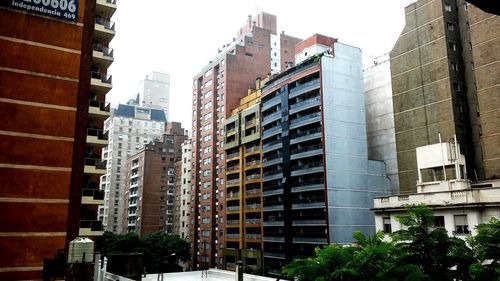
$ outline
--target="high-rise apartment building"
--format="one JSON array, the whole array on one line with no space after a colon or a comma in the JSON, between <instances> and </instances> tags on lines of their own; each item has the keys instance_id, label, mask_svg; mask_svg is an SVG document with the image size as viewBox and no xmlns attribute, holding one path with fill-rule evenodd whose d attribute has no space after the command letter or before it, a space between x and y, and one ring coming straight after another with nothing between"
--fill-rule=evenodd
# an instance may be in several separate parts
<instances>
[{"instance_id":1,"label":"high-rise apartment building","mask_svg":"<svg viewBox=\"0 0 500 281\"><path fill-rule=\"evenodd\" d=\"M122 224L123 212L125 210L124 199L127 171L126 166L128 157L135 154L147 144L156 139L158 139L164 135L166 118L163 110L131 105L120 104L113 112L111 117L106 120L104 128L109 137L109 145L103 149L102 158L108 161L105 175L100 178L101 189L105 191L104 205L100 206L99 211L99 216L106 230L116 233L120 233L123 228Z\"/></svg>"},{"instance_id":2,"label":"high-rise apartment building","mask_svg":"<svg viewBox=\"0 0 500 281\"><path fill-rule=\"evenodd\" d=\"M348 244L353 242L352 233L357 230L369 235L375 232L374 216L370 210L374 197L389 194L390 190L383 161L368 160L361 52L359 48L339 43L335 39L317 34L297 46L295 51L298 57L306 49L327 50L323 55L314 55L292 68L274 77L262 90L261 102L263 198L263 261L265 274L280 275L282 267L295 258L313 256L315 247L332 243Z\"/></svg>"},{"instance_id":3,"label":"high-rise apartment building","mask_svg":"<svg viewBox=\"0 0 500 281\"><path fill-rule=\"evenodd\" d=\"M264 77L275 70L284 70L289 63L294 61L294 45L300 40L282 33L278 35L276 31L276 17L266 13L262 13L253 18L249 17L246 25L241 28L232 42L223 46L222 50L194 77L193 90L193 130L192 144L193 148L192 171L198 171L192 174L192 193L190 235L193 242L193 268L204 268L222 266L222 249L224 245L224 224L225 212L224 203L221 199L225 191L225 165L223 145L223 127L224 119L230 115L230 110L237 107L241 98L247 94L247 89L253 86L256 77ZM202 223L201 217L209 218L209 223Z\"/></svg>"},{"instance_id":4,"label":"high-rise apartment building","mask_svg":"<svg viewBox=\"0 0 500 281\"><path fill-rule=\"evenodd\" d=\"M136 233L141 236L150 233L161 231L170 234L174 234L174 196L175 164L181 157L181 143L187 139L187 135L179 123L168 123L166 132L163 136L163 140L154 140L146 145L134 155L129 156L127 160L126 185L126 190L124 193L124 213L122 218L123 232L128 233Z\"/></svg>"},{"instance_id":5,"label":"high-rise apartment building","mask_svg":"<svg viewBox=\"0 0 500 281\"><path fill-rule=\"evenodd\" d=\"M399 180L396 150L396 142L394 122L394 114L393 109L391 75L389 53L376 58L373 65L364 70L364 85L366 116L366 124L368 147L368 155L369 159L385 161L387 175L390 180L392 193L399 193Z\"/></svg>"},{"instance_id":6,"label":"high-rise apartment building","mask_svg":"<svg viewBox=\"0 0 500 281\"><path fill-rule=\"evenodd\" d=\"M226 224L225 243L223 252L224 268L234 270L238 261L242 261L244 270L249 272L262 268L262 203L261 180L262 176L261 165L261 139L260 112L261 80L256 80L256 91L250 91L249 95L240 101L240 106L234 110L224 123L224 148L226 152L226 188L224 205L226 209L225 224Z\"/></svg>"},{"instance_id":7,"label":"high-rise apartment building","mask_svg":"<svg viewBox=\"0 0 500 281\"><path fill-rule=\"evenodd\" d=\"M182 155L180 160L176 164L176 177L175 179L176 183L174 193L174 234L178 235L182 238L190 241L189 233L190 213L190 204L192 191L190 193L191 183L191 154L192 156L191 141L187 139L182 145Z\"/></svg>"},{"instance_id":8,"label":"high-rise apartment building","mask_svg":"<svg viewBox=\"0 0 500 281\"><path fill-rule=\"evenodd\" d=\"M139 85L138 101L140 106L151 107L164 110L167 121L169 120L170 92L170 75L165 73L157 72L152 72L144 78Z\"/></svg>"},{"instance_id":9,"label":"high-rise apartment building","mask_svg":"<svg viewBox=\"0 0 500 281\"><path fill-rule=\"evenodd\" d=\"M96 205L102 203L102 193L98 188L98 176L105 171L100 159L100 148L108 143L103 131L103 120L109 116L109 109L105 103L105 96L111 88L111 77L106 74L114 56L108 45L115 34L114 26L109 20L116 9L115 1L83 1L51 2L30 3L17 1L3 1L0 5L0 82L2 89L0 95L0 115L3 121L0 126L0 181L2 185L0 197L1 218L3 222L0 232L1 261L0 266L0 280L26 280L41 279L45 259L52 259L59 250L64 250L70 241L79 236L93 236L102 234L102 225L97 220Z\"/></svg>"},{"instance_id":10,"label":"high-rise apartment building","mask_svg":"<svg viewBox=\"0 0 500 281\"><path fill-rule=\"evenodd\" d=\"M500 20L499 16L487 13L461 0L419 0L405 8L406 25L390 54L398 168L401 192L414 192L417 178L416 148L439 142L439 134L444 142L456 135L460 146L460 150L465 156L467 163L467 178L478 180L494 179L500 176L500 100L498 96L500 84L500 67L498 63L500 56ZM453 173L452 169L446 168L446 173Z\"/></svg>"}]
</instances>

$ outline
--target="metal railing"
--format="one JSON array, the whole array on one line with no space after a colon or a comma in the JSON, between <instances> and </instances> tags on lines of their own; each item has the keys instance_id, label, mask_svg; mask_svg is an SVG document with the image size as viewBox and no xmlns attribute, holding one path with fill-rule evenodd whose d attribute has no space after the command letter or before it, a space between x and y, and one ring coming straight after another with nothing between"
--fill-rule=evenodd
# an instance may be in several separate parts
<instances>
[{"instance_id":1,"label":"metal railing","mask_svg":"<svg viewBox=\"0 0 500 281\"><path fill-rule=\"evenodd\" d=\"M310 98L299 102L294 104L290 105L290 109L294 109L299 108L302 106L311 104L316 103L320 101L320 98L318 97L313 97L315 98Z\"/></svg>"},{"instance_id":2,"label":"metal railing","mask_svg":"<svg viewBox=\"0 0 500 281\"><path fill-rule=\"evenodd\" d=\"M264 177L266 177L279 174L283 172L283 170L284 169L281 168L277 169L264 173L263 174Z\"/></svg>"},{"instance_id":3,"label":"metal railing","mask_svg":"<svg viewBox=\"0 0 500 281\"><path fill-rule=\"evenodd\" d=\"M300 132L290 135L290 139L299 138L305 136L314 134L323 132L321 128L316 128L309 130Z\"/></svg>"},{"instance_id":4,"label":"metal railing","mask_svg":"<svg viewBox=\"0 0 500 281\"><path fill-rule=\"evenodd\" d=\"M238 151L237 153L235 153L227 154L227 159L229 159L237 157L240 155Z\"/></svg>"},{"instance_id":5,"label":"metal railing","mask_svg":"<svg viewBox=\"0 0 500 281\"><path fill-rule=\"evenodd\" d=\"M226 238L234 238L232 239L236 238L239 238L240 236L240 234L226 234Z\"/></svg>"},{"instance_id":6,"label":"metal railing","mask_svg":"<svg viewBox=\"0 0 500 281\"><path fill-rule=\"evenodd\" d=\"M257 209L261 207L261 205L259 204L252 204L250 205L245 205L245 209Z\"/></svg>"},{"instance_id":7,"label":"metal railing","mask_svg":"<svg viewBox=\"0 0 500 281\"><path fill-rule=\"evenodd\" d=\"M289 90L289 98L291 98L295 96L293 95L299 92L308 88L312 88L319 87L320 81L318 77L317 79L313 80L297 86Z\"/></svg>"},{"instance_id":8,"label":"metal railing","mask_svg":"<svg viewBox=\"0 0 500 281\"><path fill-rule=\"evenodd\" d=\"M110 30L115 31L115 23L111 21L108 19L103 18L99 17L95 17L95 23L98 24L103 25L105 28L106 29Z\"/></svg>"},{"instance_id":9,"label":"metal railing","mask_svg":"<svg viewBox=\"0 0 500 281\"><path fill-rule=\"evenodd\" d=\"M258 165L261 163L260 160L252 160L254 161L247 162L246 165L247 167L251 166Z\"/></svg>"},{"instance_id":10,"label":"metal railing","mask_svg":"<svg viewBox=\"0 0 500 281\"><path fill-rule=\"evenodd\" d=\"M319 117L320 117L321 113L320 112L316 112L305 116L294 119L290 121L290 125L293 125L307 120L312 119Z\"/></svg>"},{"instance_id":11,"label":"metal railing","mask_svg":"<svg viewBox=\"0 0 500 281\"><path fill-rule=\"evenodd\" d=\"M260 146L254 146L252 147L246 148L245 151L246 152L248 153L260 150Z\"/></svg>"},{"instance_id":12,"label":"metal railing","mask_svg":"<svg viewBox=\"0 0 500 281\"><path fill-rule=\"evenodd\" d=\"M272 113L268 115L263 118L263 123L265 123L270 120L274 119L281 116L281 111L278 110L278 111Z\"/></svg>"},{"instance_id":13,"label":"metal railing","mask_svg":"<svg viewBox=\"0 0 500 281\"><path fill-rule=\"evenodd\" d=\"M245 222L247 224L259 224L261 221L261 219L246 219Z\"/></svg>"},{"instance_id":14,"label":"metal railing","mask_svg":"<svg viewBox=\"0 0 500 281\"><path fill-rule=\"evenodd\" d=\"M241 169L240 168L240 166L238 165L234 166L232 166L227 168L227 171L233 171Z\"/></svg>"},{"instance_id":15,"label":"metal railing","mask_svg":"<svg viewBox=\"0 0 500 281\"><path fill-rule=\"evenodd\" d=\"M278 154L264 158L262 162L264 163L270 161L280 158L282 158L282 154Z\"/></svg>"},{"instance_id":16,"label":"metal railing","mask_svg":"<svg viewBox=\"0 0 500 281\"><path fill-rule=\"evenodd\" d=\"M102 83L111 84L112 82L112 76L107 74L101 74L103 73L93 71L92 73L91 71L91 76L92 78L100 80Z\"/></svg>"},{"instance_id":17,"label":"metal railing","mask_svg":"<svg viewBox=\"0 0 500 281\"><path fill-rule=\"evenodd\" d=\"M292 154L296 154L306 152L315 150L322 149L322 145L321 144L317 145L312 145L300 148L290 150Z\"/></svg>"},{"instance_id":18,"label":"metal railing","mask_svg":"<svg viewBox=\"0 0 500 281\"><path fill-rule=\"evenodd\" d=\"M249 189L251 190L246 190L246 193L247 195L256 194L261 192L261 189Z\"/></svg>"},{"instance_id":19,"label":"metal railing","mask_svg":"<svg viewBox=\"0 0 500 281\"><path fill-rule=\"evenodd\" d=\"M226 180L228 181L225 183L229 184L232 184L239 183L240 179L234 179L230 180Z\"/></svg>"},{"instance_id":20,"label":"metal railing","mask_svg":"<svg viewBox=\"0 0 500 281\"><path fill-rule=\"evenodd\" d=\"M303 169L316 168L323 167L323 162L311 162L309 163L300 165L292 166L291 169L293 171L301 170Z\"/></svg>"},{"instance_id":21,"label":"metal railing","mask_svg":"<svg viewBox=\"0 0 500 281\"><path fill-rule=\"evenodd\" d=\"M114 50L111 48L106 47L100 44L94 44L93 46L93 50L96 51L101 52L106 56L113 58L114 56Z\"/></svg>"},{"instance_id":22,"label":"metal railing","mask_svg":"<svg viewBox=\"0 0 500 281\"><path fill-rule=\"evenodd\" d=\"M246 233L245 238L250 239L260 239L261 237L261 235L259 234L247 234Z\"/></svg>"},{"instance_id":23,"label":"metal railing","mask_svg":"<svg viewBox=\"0 0 500 281\"><path fill-rule=\"evenodd\" d=\"M246 180L259 179L261 178L261 175L259 174L252 174L254 175L250 175L246 176Z\"/></svg>"},{"instance_id":24,"label":"metal railing","mask_svg":"<svg viewBox=\"0 0 500 281\"><path fill-rule=\"evenodd\" d=\"M240 210L240 206L228 206L226 209L229 211L238 211Z\"/></svg>"}]
</instances>

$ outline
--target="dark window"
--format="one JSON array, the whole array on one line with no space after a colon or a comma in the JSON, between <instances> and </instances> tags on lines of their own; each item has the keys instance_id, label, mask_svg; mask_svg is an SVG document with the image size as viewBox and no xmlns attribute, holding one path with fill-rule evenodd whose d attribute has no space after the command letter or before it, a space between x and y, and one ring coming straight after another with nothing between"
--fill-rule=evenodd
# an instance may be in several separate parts
<instances>
[{"instance_id":1,"label":"dark window","mask_svg":"<svg viewBox=\"0 0 500 281\"><path fill-rule=\"evenodd\" d=\"M434 219L434 226L437 227L445 227L445 223L444 216L435 216Z\"/></svg>"},{"instance_id":2,"label":"dark window","mask_svg":"<svg viewBox=\"0 0 500 281\"><path fill-rule=\"evenodd\" d=\"M392 233L392 229L390 217L384 217L383 220L383 229L384 233Z\"/></svg>"},{"instance_id":3,"label":"dark window","mask_svg":"<svg viewBox=\"0 0 500 281\"><path fill-rule=\"evenodd\" d=\"M454 216L455 228L455 234L466 234L470 233L468 228L468 224L467 215L456 215Z\"/></svg>"}]
</instances>

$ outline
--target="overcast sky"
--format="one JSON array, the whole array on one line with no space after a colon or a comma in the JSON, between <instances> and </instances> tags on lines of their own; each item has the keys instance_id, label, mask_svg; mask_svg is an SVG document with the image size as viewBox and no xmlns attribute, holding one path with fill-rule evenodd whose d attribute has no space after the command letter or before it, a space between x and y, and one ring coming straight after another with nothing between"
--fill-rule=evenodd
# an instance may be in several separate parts
<instances>
[{"instance_id":1,"label":"overcast sky","mask_svg":"<svg viewBox=\"0 0 500 281\"><path fill-rule=\"evenodd\" d=\"M304 39L316 33L338 38L340 42L360 47L363 52L363 63L366 68L373 62L373 58L390 51L404 26L404 7L415 0L326 0L322 1L312 0L303 1L287 0L184 0L177 1L164 0L117 0L118 8L112 20L116 22L116 35L111 44L114 49L115 60L108 72L113 75L113 89L107 97L112 106L125 102L137 93L138 84L150 71L162 71L171 74L171 100L169 120L182 122L184 128L191 130L191 105L192 79L208 62L222 45L231 42L238 29L246 23L247 16L263 11L277 16L278 32L284 31L288 34Z\"/></svg>"}]
</instances>

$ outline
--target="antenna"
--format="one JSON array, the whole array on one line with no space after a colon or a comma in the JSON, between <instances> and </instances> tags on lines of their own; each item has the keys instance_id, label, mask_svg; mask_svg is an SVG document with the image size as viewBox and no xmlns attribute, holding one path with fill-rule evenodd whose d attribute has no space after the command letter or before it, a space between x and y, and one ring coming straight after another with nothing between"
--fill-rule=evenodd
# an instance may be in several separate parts
<instances>
[{"instance_id":1,"label":"antenna","mask_svg":"<svg viewBox=\"0 0 500 281\"><path fill-rule=\"evenodd\" d=\"M254 5L256 10L256 14L259 14L260 10L259 7L258 0L254 0Z\"/></svg>"}]
</instances>

